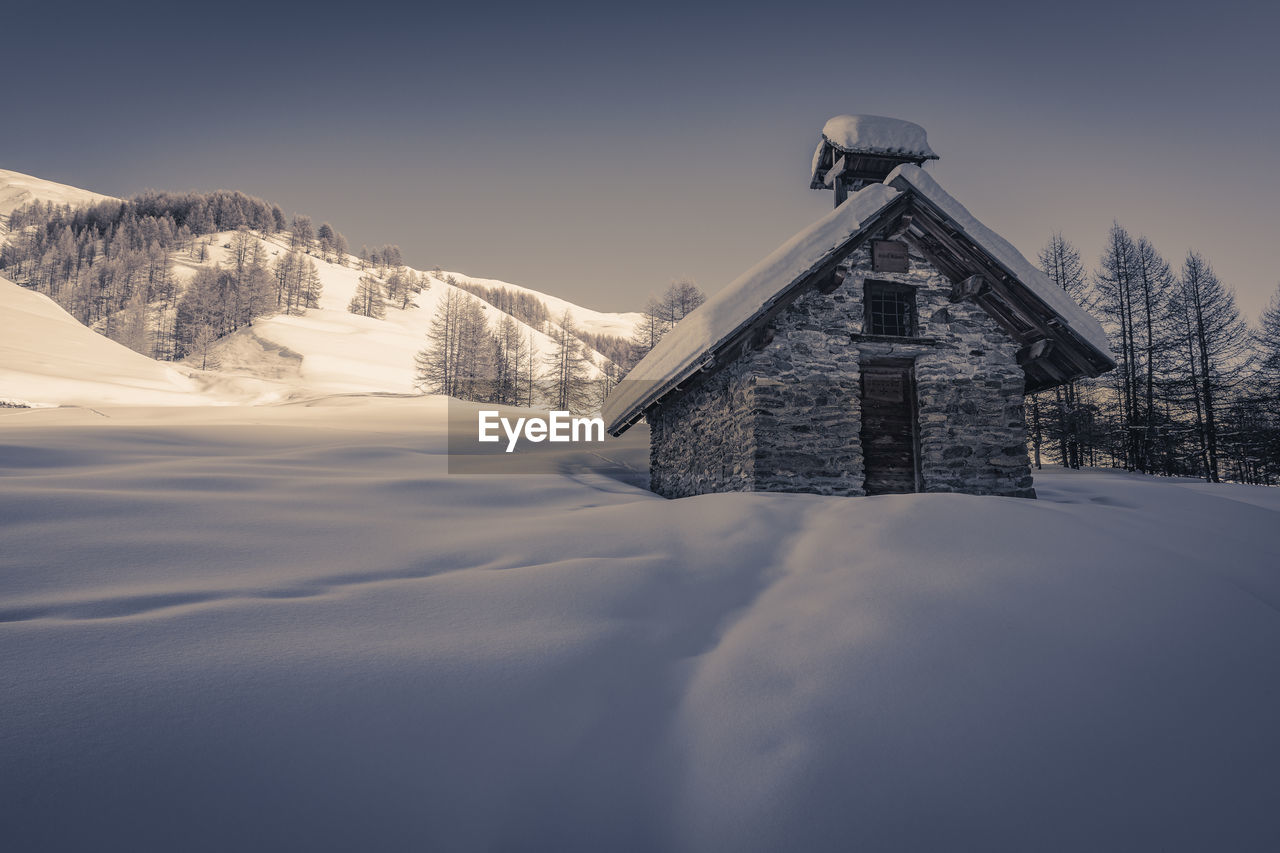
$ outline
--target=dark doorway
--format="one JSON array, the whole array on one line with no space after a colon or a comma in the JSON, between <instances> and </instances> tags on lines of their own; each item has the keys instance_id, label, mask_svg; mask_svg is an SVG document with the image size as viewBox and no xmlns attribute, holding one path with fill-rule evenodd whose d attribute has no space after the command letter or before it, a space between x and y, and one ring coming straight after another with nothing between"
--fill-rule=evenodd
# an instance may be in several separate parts
<instances>
[{"instance_id":1,"label":"dark doorway","mask_svg":"<svg viewBox=\"0 0 1280 853\"><path fill-rule=\"evenodd\" d=\"M864 457L865 482L864 487L866 494L912 493L920 490L917 447L916 401L912 367L910 361L884 360L864 363L861 368L862 429L861 438Z\"/></svg>"}]
</instances>

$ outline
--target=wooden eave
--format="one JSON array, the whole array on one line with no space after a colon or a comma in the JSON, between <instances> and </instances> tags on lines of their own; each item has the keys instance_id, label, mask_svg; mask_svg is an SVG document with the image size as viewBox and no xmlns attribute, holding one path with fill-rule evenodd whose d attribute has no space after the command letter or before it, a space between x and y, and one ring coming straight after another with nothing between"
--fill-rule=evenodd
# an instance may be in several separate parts
<instances>
[{"instance_id":1,"label":"wooden eave","mask_svg":"<svg viewBox=\"0 0 1280 853\"><path fill-rule=\"evenodd\" d=\"M1002 326L1025 350L1020 360L1027 378L1027 394L1076 379L1095 376L1114 368L1115 363L1076 333L1053 309L976 243L955 223L925 198L912 194L911 221L905 233L927 259L957 284L973 276L980 276L984 285L970 297ZM1052 346L1036 346L1034 358L1028 348L1041 341L1052 341Z\"/></svg>"}]
</instances>

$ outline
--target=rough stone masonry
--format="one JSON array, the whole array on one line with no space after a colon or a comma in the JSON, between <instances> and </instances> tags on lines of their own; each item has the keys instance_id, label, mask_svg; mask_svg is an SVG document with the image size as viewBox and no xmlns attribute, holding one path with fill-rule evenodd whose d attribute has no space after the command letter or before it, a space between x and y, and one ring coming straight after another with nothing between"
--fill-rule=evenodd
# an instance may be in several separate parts
<instances>
[{"instance_id":1,"label":"rough stone masonry","mask_svg":"<svg viewBox=\"0 0 1280 853\"><path fill-rule=\"evenodd\" d=\"M836 495L865 495L861 425L860 365L881 357L911 361L917 397L918 461L922 491L1034 497L1023 408L1024 372L1015 360L1018 344L973 301L950 302L951 282L934 268L908 238L909 272L872 272L869 239L848 258L849 273L834 293L806 292L770 322L771 342L710 373L700 375L679 395L650 410L652 491L670 498L722 491L789 491ZM875 338L864 333L864 283L867 278L914 287L918 323L914 338Z\"/></svg>"}]
</instances>

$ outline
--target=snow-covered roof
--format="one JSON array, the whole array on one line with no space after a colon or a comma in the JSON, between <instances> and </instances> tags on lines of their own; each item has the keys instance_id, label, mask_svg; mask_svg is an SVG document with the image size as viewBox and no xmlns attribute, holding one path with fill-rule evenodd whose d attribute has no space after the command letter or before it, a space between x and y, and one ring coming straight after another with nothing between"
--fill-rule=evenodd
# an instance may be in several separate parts
<instances>
[{"instance_id":1,"label":"snow-covered roof","mask_svg":"<svg viewBox=\"0 0 1280 853\"><path fill-rule=\"evenodd\" d=\"M994 261L1062 319L1071 332L1110 359L1109 342L1100 324L1036 267L1025 259L1012 245L977 220L918 165L904 164L894 169L883 183L867 185L822 219L802 231L681 321L628 375L607 399L603 412L608 431L615 434L627 428L649 406L698 372L710 355L762 315L795 286L876 223L881 213L900 195L911 194L927 201Z\"/></svg>"},{"instance_id":2,"label":"snow-covered roof","mask_svg":"<svg viewBox=\"0 0 1280 853\"><path fill-rule=\"evenodd\" d=\"M787 288L828 259L899 195L899 191L883 184L873 184L852 195L845 203L795 236L687 316L642 359L607 399L603 414L611 432L622 426L630 417L698 370L702 356L724 343L771 305Z\"/></svg>"},{"instance_id":3,"label":"snow-covered roof","mask_svg":"<svg viewBox=\"0 0 1280 853\"><path fill-rule=\"evenodd\" d=\"M919 125L905 120L871 115L842 115L831 118L824 126L822 133L824 139L841 151L878 155L897 155L925 159L939 159L928 144L926 130Z\"/></svg>"}]
</instances>

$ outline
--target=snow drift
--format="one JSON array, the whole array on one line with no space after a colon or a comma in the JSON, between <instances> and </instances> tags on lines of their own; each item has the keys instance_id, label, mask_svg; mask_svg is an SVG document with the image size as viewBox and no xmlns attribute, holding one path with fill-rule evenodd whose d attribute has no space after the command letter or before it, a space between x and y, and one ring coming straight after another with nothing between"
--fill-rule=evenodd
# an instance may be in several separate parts
<instances>
[{"instance_id":1,"label":"snow drift","mask_svg":"<svg viewBox=\"0 0 1280 853\"><path fill-rule=\"evenodd\" d=\"M204 386L193 378L188 368L154 361L88 329L50 299L0 277L0 402L21 405L191 405L216 401L204 395Z\"/></svg>"},{"instance_id":2,"label":"snow drift","mask_svg":"<svg viewBox=\"0 0 1280 853\"><path fill-rule=\"evenodd\" d=\"M0 798L0 831L11 849L446 849L450 850L1273 849L1279 844L1280 719L1280 491L1093 472L1044 472L1038 501L937 494L847 498L768 494L711 495L670 502L599 475L584 456L567 455L560 475L467 478L445 474L443 400L334 398L302 406L0 411ZM599 452L613 461L643 466L645 434L640 427Z\"/></svg>"}]
</instances>

